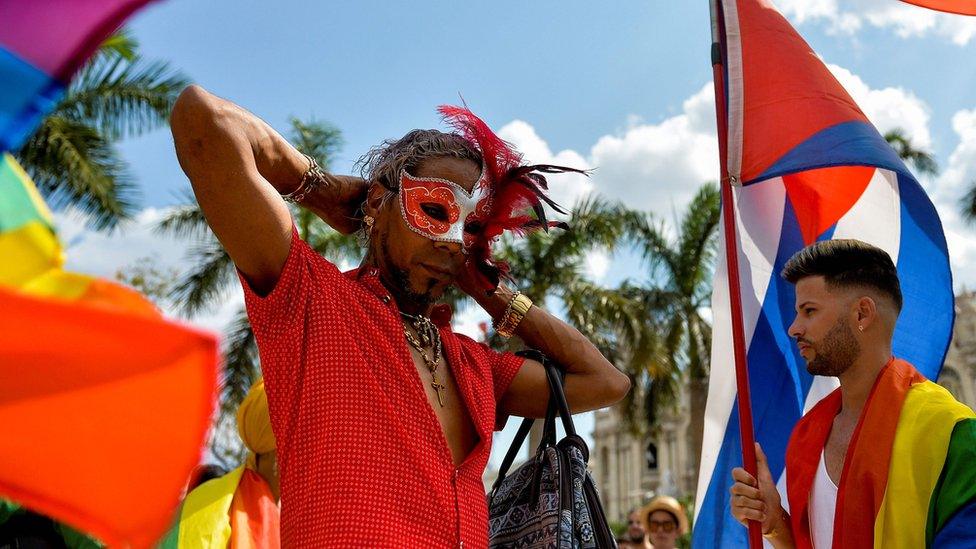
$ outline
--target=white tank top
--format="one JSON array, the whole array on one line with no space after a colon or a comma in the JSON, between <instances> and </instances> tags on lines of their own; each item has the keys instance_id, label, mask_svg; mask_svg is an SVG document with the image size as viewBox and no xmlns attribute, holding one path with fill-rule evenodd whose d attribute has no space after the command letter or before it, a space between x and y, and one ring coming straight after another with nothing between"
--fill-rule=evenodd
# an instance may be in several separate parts
<instances>
[{"instance_id":1,"label":"white tank top","mask_svg":"<svg viewBox=\"0 0 976 549\"><path fill-rule=\"evenodd\" d=\"M832 543L837 494L838 489L827 473L824 454L822 450L820 461L814 479L809 502L809 514L812 542L814 549L831 549Z\"/></svg>"}]
</instances>

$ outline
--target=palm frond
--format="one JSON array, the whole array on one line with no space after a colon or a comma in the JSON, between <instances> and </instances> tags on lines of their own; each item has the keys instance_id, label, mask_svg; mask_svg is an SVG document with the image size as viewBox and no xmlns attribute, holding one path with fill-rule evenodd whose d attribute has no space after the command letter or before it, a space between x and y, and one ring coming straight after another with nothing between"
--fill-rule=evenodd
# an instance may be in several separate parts
<instances>
[{"instance_id":1,"label":"palm frond","mask_svg":"<svg viewBox=\"0 0 976 549\"><path fill-rule=\"evenodd\" d=\"M178 312L189 317L211 308L217 304L234 278L235 268L230 256L216 238L212 236L191 248L189 255L196 267L179 281L172 290L170 297L173 303L178 303Z\"/></svg>"},{"instance_id":2,"label":"palm frond","mask_svg":"<svg viewBox=\"0 0 976 549\"><path fill-rule=\"evenodd\" d=\"M87 216L88 223L95 229L114 228L119 222L131 218L135 210L136 187L122 160L108 138L82 121L51 115L44 119L40 127L16 154L18 160L35 182L51 207L74 206Z\"/></svg>"},{"instance_id":3,"label":"palm frond","mask_svg":"<svg viewBox=\"0 0 976 549\"><path fill-rule=\"evenodd\" d=\"M219 391L219 407L210 442L211 453L229 468L236 467L243 459L246 451L237 434L236 423L236 413L240 403L254 382L260 377L258 353L255 338L245 311L242 307L237 312L225 331L225 339L223 345L223 374Z\"/></svg>"},{"instance_id":4,"label":"palm frond","mask_svg":"<svg viewBox=\"0 0 976 549\"><path fill-rule=\"evenodd\" d=\"M96 55L99 56L116 56L130 61L135 59L139 44L128 29L124 28L117 31L110 36L100 45Z\"/></svg>"},{"instance_id":5,"label":"palm frond","mask_svg":"<svg viewBox=\"0 0 976 549\"><path fill-rule=\"evenodd\" d=\"M156 234L167 235L179 238L205 238L211 233L205 217L190 189L185 189L179 193L180 202L184 205L175 207L162 218L153 229Z\"/></svg>"},{"instance_id":6,"label":"palm frond","mask_svg":"<svg viewBox=\"0 0 976 549\"><path fill-rule=\"evenodd\" d=\"M260 376L258 365L258 352L254 334L248 319L245 309L241 308L235 315L225 332L225 338L223 346L224 364L224 373L220 389L221 397L221 409L234 414L238 406L252 385Z\"/></svg>"},{"instance_id":7,"label":"palm frond","mask_svg":"<svg viewBox=\"0 0 976 549\"><path fill-rule=\"evenodd\" d=\"M960 201L960 206L962 210L963 217L970 223L976 223L976 181L972 181L971 187Z\"/></svg>"},{"instance_id":8,"label":"palm frond","mask_svg":"<svg viewBox=\"0 0 976 549\"><path fill-rule=\"evenodd\" d=\"M648 388L645 392L644 412L649 430L654 430L658 425L662 416L666 413L674 410L679 400L681 385L679 376L664 376L660 377L651 377Z\"/></svg>"},{"instance_id":9,"label":"palm frond","mask_svg":"<svg viewBox=\"0 0 976 549\"><path fill-rule=\"evenodd\" d=\"M290 140L298 150L313 157L324 170L329 171L332 159L336 156L344 143L341 131L330 123L313 119L304 121L292 116L289 120L291 128Z\"/></svg>"},{"instance_id":10,"label":"palm frond","mask_svg":"<svg viewBox=\"0 0 976 549\"><path fill-rule=\"evenodd\" d=\"M55 109L54 115L85 123L97 128L110 140L134 136L162 127L167 123L172 107L180 91L188 85L188 79L164 62L154 61L148 62L137 57L130 61L123 57L113 56L97 57L82 69L65 96Z\"/></svg>"},{"instance_id":11,"label":"palm frond","mask_svg":"<svg viewBox=\"0 0 976 549\"><path fill-rule=\"evenodd\" d=\"M933 156L930 152L915 147L911 140L902 128L896 128L889 131L884 135L884 139L890 144L900 158L912 165L919 174L936 175L939 173L939 167Z\"/></svg>"},{"instance_id":12,"label":"palm frond","mask_svg":"<svg viewBox=\"0 0 976 549\"><path fill-rule=\"evenodd\" d=\"M672 244L667 236L666 227L662 222L658 221L649 213L632 216L630 222L628 236L639 251L642 259L648 267L652 274L659 267L671 273L677 270L679 262L676 251L672 249Z\"/></svg>"},{"instance_id":13,"label":"palm frond","mask_svg":"<svg viewBox=\"0 0 976 549\"><path fill-rule=\"evenodd\" d=\"M333 229L326 223L309 211L302 209L296 220L301 235L315 251L330 261L336 264L346 261L357 264L361 261L365 251L357 239L355 235L345 235Z\"/></svg>"},{"instance_id":14,"label":"palm frond","mask_svg":"<svg viewBox=\"0 0 976 549\"><path fill-rule=\"evenodd\" d=\"M689 205L682 222L677 257L681 259L677 264L678 272L674 273L674 277L685 293L689 295L694 294L695 289L708 282L717 249L716 242L717 229L720 219L720 198L718 186L713 183L707 183L701 187Z\"/></svg>"}]
</instances>

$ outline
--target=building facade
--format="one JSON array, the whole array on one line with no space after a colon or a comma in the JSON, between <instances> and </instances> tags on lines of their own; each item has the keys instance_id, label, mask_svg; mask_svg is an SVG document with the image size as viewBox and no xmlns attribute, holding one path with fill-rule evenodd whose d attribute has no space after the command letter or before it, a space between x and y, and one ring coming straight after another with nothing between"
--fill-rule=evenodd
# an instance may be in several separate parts
<instances>
[{"instance_id":1,"label":"building facade","mask_svg":"<svg viewBox=\"0 0 976 549\"><path fill-rule=\"evenodd\" d=\"M657 494L668 494L679 498L695 495L695 455L699 452L699 448L692 448L691 437L688 390L684 390L675 412L664 415L659 431L652 436L634 437L623 425L619 410L615 407L599 411L595 415L592 450L590 457L591 469L600 489L608 519L615 522L624 521L629 509L641 505ZM956 297L956 317L953 336L938 382L946 387L957 399L976 409L976 292L965 292Z\"/></svg>"}]
</instances>

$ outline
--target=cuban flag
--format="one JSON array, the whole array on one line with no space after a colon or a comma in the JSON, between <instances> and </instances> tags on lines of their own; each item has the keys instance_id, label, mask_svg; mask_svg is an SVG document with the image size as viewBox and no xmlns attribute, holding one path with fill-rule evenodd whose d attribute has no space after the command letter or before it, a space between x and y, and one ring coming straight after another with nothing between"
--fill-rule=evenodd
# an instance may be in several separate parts
<instances>
[{"instance_id":1,"label":"cuban flag","mask_svg":"<svg viewBox=\"0 0 976 549\"><path fill-rule=\"evenodd\" d=\"M951 274L944 234L936 210L914 177L819 58L768 0L714 0L715 22L724 47L728 177L733 181L744 327L755 434L768 457L773 477L778 478L785 505L784 456L791 430L801 415L837 386L837 379L810 376L787 331L794 317L794 288L778 275L793 253L818 240L855 237L888 251L898 268L905 302L894 336L894 354L914 364L926 377L936 380L950 339L954 312ZM696 548L747 546L747 530L730 515L731 470L742 463L733 354L729 288L724 253L718 259L713 292L713 346L693 538Z\"/></svg>"},{"instance_id":2,"label":"cuban flag","mask_svg":"<svg viewBox=\"0 0 976 549\"><path fill-rule=\"evenodd\" d=\"M71 76L97 49L103 40L120 26L124 20L151 0L0 0L0 83L0 151L16 150L63 95Z\"/></svg>"}]
</instances>

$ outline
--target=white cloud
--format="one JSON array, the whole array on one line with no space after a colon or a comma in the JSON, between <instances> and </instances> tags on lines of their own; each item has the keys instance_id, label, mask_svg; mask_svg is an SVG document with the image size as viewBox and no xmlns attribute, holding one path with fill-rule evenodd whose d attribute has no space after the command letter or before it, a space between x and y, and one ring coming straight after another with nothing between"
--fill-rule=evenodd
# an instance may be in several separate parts
<instances>
[{"instance_id":1,"label":"white cloud","mask_svg":"<svg viewBox=\"0 0 976 549\"><path fill-rule=\"evenodd\" d=\"M534 162L563 162L594 167L590 186L565 176L550 177L561 201L595 191L609 198L623 201L632 208L647 210L668 220L682 210L702 183L716 180L719 172L713 88L710 82L683 101L680 113L654 124L645 122L634 116L628 117L625 128L615 133L597 137L587 156L568 149L554 155L547 143L528 122L517 120L505 125L499 133L525 152L526 158ZM910 90L899 87L874 88L846 68L828 63L828 67L882 133L900 127L918 148L932 147L929 107ZM823 6L812 13L820 13L834 4L829 0L821 0Z\"/></svg>"},{"instance_id":2,"label":"white cloud","mask_svg":"<svg viewBox=\"0 0 976 549\"><path fill-rule=\"evenodd\" d=\"M719 173L717 141L715 135L714 102L711 84L707 84L683 103L681 113L655 124L643 123L632 125L617 134L601 136L590 150L590 161L596 168L593 177L597 189L606 196L624 201L630 207L647 210L669 218L675 210L681 211L701 184L709 180L716 180Z\"/></svg>"},{"instance_id":3,"label":"white cloud","mask_svg":"<svg viewBox=\"0 0 976 549\"><path fill-rule=\"evenodd\" d=\"M550 164L559 165L582 169L587 169L591 166L580 154L571 150L564 150L554 154L546 141L539 136L533 126L523 120L513 120L498 130L498 135L515 146L523 155L525 161L532 164ZM550 196L559 204L569 208L580 198L585 196L592 192L594 185L590 179L582 175L574 174L567 174L547 178L550 184Z\"/></svg>"},{"instance_id":4,"label":"white cloud","mask_svg":"<svg viewBox=\"0 0 976 549\"><path fill-rule=\"evenodd\" d=\"M931 34L951 41L960 46L966 45L976 34L976 18L947 14L892 0L775 0L775 4L781 12L797 24L812 22L825 24L829 33L851 35L864 28L865 24L878 28L889 29L901 38L924 37Z\"/></svg>"},{"instance_id":5,"label":"white cloud","mask_svg":"<svg viewBox=\"0 0 976 549\"><path fill-rule=\"evenodd\" d=\"M173 269L181 275L187 272L192 266L185 255L192 243L187 241L159 235L153 232L153 228L166 215L167 210L147 208L137 214L133 220L124 224L112 233L96 232L86 228L82 216L71 209L55 213L55 220L60 238L66 249L66 269L105 278L114 279L118 271L133 265L142 258L150 258L156 267L163 271ZM167 317L218 333L222 332L243 304L243 292L235 280L228 288L226 294L217 307L188 320L178 316L173 308L163 308Z\"/></svg>"},{"instance_id":6,"label":"white cloud","mask_svg":"<svg viewBox=\"0 0 976 549\"><path fill-rule=\"evenodd\" d=\"M482 308L476 305L470 305L455 312L451 323L454 330L477 341L483 341L485 334L485 330L491 326L492 319Z\"/></svg>"},{"instance_id":7,"label":"white cloud","mask_svg":"<svg viewBox=\"0 0 976 549\"><path fill-rule=\"evenodd\" d=\"M527 121L516 120L505 125L497 133L520 149L528 162L561 164L576 167L595 167L589 179L573 175L560 175L549 177L553 197L561 204L570 205L577 199L595 191L609 198L623 201L632 208L643 209L670 216L675 209L681 209L704 181L716 179L719 170L715 135L714 102L711 84L707 84L683 102L681 113L655 124L649 124L632 115L627 120L627 126L619 132L597 138L587 156L572 150L564 150L554 154L548 144Z\"/></svg>"},{"instance_id":8,"label":"white cloud","mask_svg":"<svg viewBox=\"0 0 976 549\"><path fill-rule=\"evenodd\" d=\"M560 151L561 158L575 159L595 168L592 178L592 190L612 199L620 200L632 208L647 210L668 221L682 211L702 182L716 179L718 170L713 91L709 82L683 102L680 113L655 124L647 123L633 116L627 118L625 128L613 134L597 137L587 156L571 151ZM976 288L976 230L960 218L958 200L976 179L976 108L957 112L952 121L953 127L961 139L940 177L921 180L939 211L943 221L957 283ZM910 90L900 87L873 88L857 75L842 67L828 64L830 70L852 96L875 126L883 133L900 127L918 148L931 149L933 143L930 110L927 104ZM505 137L526 151L529 159L551 161L553 156L544 138L526 121L516 121L505 127L508 132ZM598 281L616 266L603 252L596 252L586 260L588 275ZM820 4L807 4L806 18L830 10L834 2L823 0ZM564 176L553 176L554 183Z\"/></svg>"},{"instance_id":9,"label":"white cloud","mask_svg":"<svg viewBox=\"0 0 976 549\"><path fill-rule=\"evenodd\" d=\"M976 108L958 111L952 118L952 128L959 137L959 141L941 175L930 184L930 193L943 221L955 282L958 288L964 286L972 290L976 285L976 228L962 219L959 202L962 197L976 182Z\"/></svg>"},{"instance_id":10,"label":"white cloud","mask_svg":"<svg viewBox=\"0 0 976 549\"><path fill-rule=\"evenodd\" d=\"M862 79L845 68L832 64L827 64L828 68L845 88L873 124L883 133L896 128L903 129L916 147L928 149L933 145L929 128L930 116L928 106L910 91L899 87L888 87L880 89L872 89Z\"/></svg>"}]
</instances>

